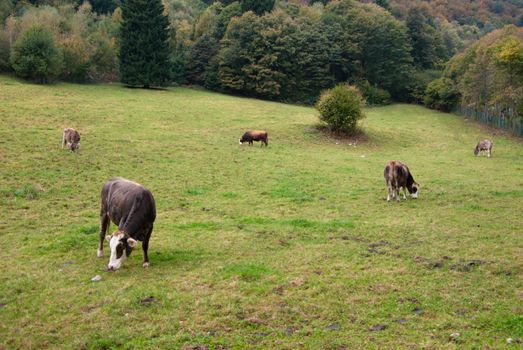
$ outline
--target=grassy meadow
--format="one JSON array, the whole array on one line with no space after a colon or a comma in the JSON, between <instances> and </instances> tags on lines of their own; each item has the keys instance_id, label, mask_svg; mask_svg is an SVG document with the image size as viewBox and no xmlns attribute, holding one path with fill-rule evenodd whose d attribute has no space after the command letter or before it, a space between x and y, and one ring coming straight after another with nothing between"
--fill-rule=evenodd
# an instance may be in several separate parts
<instances>
[{"instance_id":1,"label":"grassy meadow","mask_svg":"<svg viewBox=\"0 0 523 350\"><path fill-rule=\"evenodd\" d=\"M523 142L458 117L404 104L369 109L362 124L367 136L356 140L331 138L318 130L315 109L180 88L157 91L123 88L118 85L33 85L0 75L0 242L0 349L482 349L523 348ZM141 244L118 272L106 272L108 245L103 260L96 257L100 195L102 184L115 175L143 183L155 196L158 214L149 247L150 267L143 270ZM387 203L383 167L392 158L407 163L421 188L419 199ZM238 138L250 127L269 131L269 148L238 146ZM75 127L81 134L81 148L77 154L60 148L63 127ZM474 157L473 148L481 138L493 138L493 158ZM100 282L90 281L96 274L103 276Z\"/></svg>"}]
</instances>

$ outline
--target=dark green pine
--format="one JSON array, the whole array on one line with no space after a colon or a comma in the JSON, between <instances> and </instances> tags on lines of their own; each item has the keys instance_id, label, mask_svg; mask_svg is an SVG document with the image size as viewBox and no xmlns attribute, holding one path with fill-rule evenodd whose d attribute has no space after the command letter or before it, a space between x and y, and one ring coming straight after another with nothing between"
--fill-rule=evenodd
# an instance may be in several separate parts
<instances>
[{"instance_id":1,"label":"dark green pine","mask_svg":"<svg viewBox=\"0 0 523 350\"><path fill-rule=\"evenodd\" d=\"M164 8L160 0L124 0L122 8L122 22L120 34L120 78L122 83L132 86L142 86L146 88L154 86L165 86L169 83L170 75L168 36L169 19L163 14Z\"/></svg>"}]
</instances>

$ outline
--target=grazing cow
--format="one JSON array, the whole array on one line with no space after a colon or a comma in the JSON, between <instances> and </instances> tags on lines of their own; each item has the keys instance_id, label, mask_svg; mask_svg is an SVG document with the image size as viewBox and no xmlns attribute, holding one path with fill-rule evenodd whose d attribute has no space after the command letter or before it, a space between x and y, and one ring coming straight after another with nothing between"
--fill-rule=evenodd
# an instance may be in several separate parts
<instances>
[{"instance_id":1,"label":"grazing cow","mask_svg":"<svg viewBox=\"0 0 523 350\"><path fill-rule=\"evenodd\" d=\"M406 200L406 188L413 198L417 198L419 191L419 185L415 182L411 173L408 167L404 164L398 161L389 161L385 167L384 172L384 177L388 188L388 192L387 201L390 201L391 195L393 199L395 196L398 202L400 199L400 191L403 187L403 196Z\"/></svg>"},{"instance_id":2,"label":"grazing cow","mask_svg":"<svg viewBox=\"0 0 523 350\"><path fill-rule=\"evenodd\" d=\"M491 157L491 153L493 142L490 140L486 139L479 142L478 143L474 150L474 155L478 156L479 155L481 151L487 151L489 159Z\"/></svg>"},{"instance_id":3,"label":"grazing cow","mask_svg":"<svg viewBox=\"0 0 523 350\"><path fill-rule=\"evenodd\" d=\"M103 246L104 238L108 240L110 248L110 259L107 270L117 270L125 259L131 254L132 250L136 245L138 241L142 241L142 247L144 256L143 267L149 267L149 262L147 253L150 236L152 232L156 214L155 202L152 193L141 185L137 183L121 178L113 178L105 183L102 189L101 194L100 229L99 235L100 239L97 254L98 258L103 256ZM111 235L105 236L111 221L119 228Z\"/></svg>"},{"instance_id":4,"label":"grazing cow","mask_svg":"<svg viewBox=\"0 0 523 350\"><path fill-rule=\"evenodd\" d=\"M63 130L62 145L62 150L67 144L67 146L70 150L74 152L75 150L79 149L80 145L80 136L78 132L74 129L70 128L66 128Z\"/></svg>"},{"instance_id":5,"label":"grazing cow","mask_svg":"<svg viewBox=\"0 0 523 350\"><path fill-rule=\"evenodd\" d=\"M262 141L261 145L262 147L265 143L266 148L268 145L268 134L266 131L252 130L253 131L249 131L245 132L241 139L239 140L239 144L244 144L242 143L247 142L251 145L253 145L253 141Z\"/></svg>"}]
</instances>

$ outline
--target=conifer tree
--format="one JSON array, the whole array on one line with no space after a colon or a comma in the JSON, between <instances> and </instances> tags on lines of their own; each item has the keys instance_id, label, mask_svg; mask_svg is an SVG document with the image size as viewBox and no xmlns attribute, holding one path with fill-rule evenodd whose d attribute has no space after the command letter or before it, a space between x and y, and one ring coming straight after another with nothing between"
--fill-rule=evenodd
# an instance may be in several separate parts
<instances>
[{"instance_id":1,"label":"conifer tree","mask_svg":"<svg viewBox=\"0 0 523 350\"><path fill-rule=\"evenodd\" d=\"M168 84L170 76L168 36L169 19L164 14L164 7L161 0L124 0L122 8L122 22L120 34L120 79L124 83L131 86L142 86L146 88L153 86L164 86Z\"/></svg>"}]
</instances>

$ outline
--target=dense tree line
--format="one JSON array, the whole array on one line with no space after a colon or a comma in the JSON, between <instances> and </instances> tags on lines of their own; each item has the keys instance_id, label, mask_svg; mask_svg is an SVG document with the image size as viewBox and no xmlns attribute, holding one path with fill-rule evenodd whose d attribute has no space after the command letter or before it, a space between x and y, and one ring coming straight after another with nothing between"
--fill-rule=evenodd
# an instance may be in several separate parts
<instances>
[{"instance_id":1,"label":"dense tree line","mask_svg":"<svg viewBox=\"0 0 523 350\"><path fill-rule=\"evenodd\" d=\"M500 9L495 1L486 0L475 4L448 1L356 0L157 0L150 2L143 0L94 0L84 3L80 0L7 0L0 3L0 70L15 70L19 75L39 81L58 79L80 82L118 80L131 85L149 86L146 77L152 72L140 73L137 67L154 67L146 63L160 55L162 63L154 69L156 76L152 85L171 83L200 85L213 90L283 101L314 103L322 90L343 82L358 86L369 104L382 104L391 100L425 102L434 108L447 109L458 101L468 101L462 81L444 70L449 59L469 46L483 34L507 22L518 23L518 2L503 2ZM45 42L56 49L46 50L50 62L56 62L46 79L22 73L20 59L23 46L35 41L34 36L46 37ZM128 22L126 9L133 3L139 4L131 13L150 13L144 8L154 2L156 7L154 21L141 18L139 24ZM127 27L140 28L144 37L161 38L161 47L146 40L138 40L126 31ZM513 90L520 86L511 72ZM441 97L446 96L445 103L431 103ZM499 31L501 37L510 36L507 31ZM449 63L454 66L460 55ZM32 27L46 28L50 33ZM514 93L505 88L502 93ZM139 43L135 48L128 45L133 43Z\"/></svg>"},{"instance_id":2,"label":"dense tree line","mask_svg":"<svg viewBox=\"0 0 523 350\"><path fill-rule=\"evenodd\" d=\"M366 5L347 0L309 6L291 3L278 3L272 11L266 11L261 15L245 10L238 1L228 4L214 3L201 14L195 25L194 43L186 48L185 78L187 82L229 92L270 99L310 103L314 102L322 90L339 82L349 82L364 86L369 93L375 96L385 95L384 100L388 100L389 94L398 99L409 99L409 77L412 66L411 48L406 26L380 7L373 5Z\"/></svg>"},{"instance_id":3,"label":"dense tree line","mask_svg":"<svg viewBox=\"0 0 523 350\"><path fill-rule=\"evenodd\" d=\"M433 18L443 19L451 23L454 22L460 25L467 25L472 26L485 33L495 28L499 28L507 24L522 24L521 21L523 13L523 3L518 0L491 0L471 1L449 0L424 0L423 5L428 11ZM389 10L398 18L403 18L410 8L420 5L420 1L410 0L387 0ZM367 1L375 1L373 0L364 0Z\"/></svg>"},{"instance_id":4,"label":"dense tree line","mask_svg":"<svg viewBox=\"0 0 523 350\"><path fill-rule=\"evenodd\" d=\"M502 29L494 31L466 50L451 59L445 70L445 77L431 84L431 96L427 102L436 106L449 101L480 111L487 111L493 114L511 118L523 118L523 28L517 28L513 26L509 26ZM448 94L454 98L444 98Z\"/></svg>"}]
</instances>

